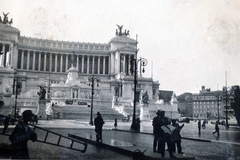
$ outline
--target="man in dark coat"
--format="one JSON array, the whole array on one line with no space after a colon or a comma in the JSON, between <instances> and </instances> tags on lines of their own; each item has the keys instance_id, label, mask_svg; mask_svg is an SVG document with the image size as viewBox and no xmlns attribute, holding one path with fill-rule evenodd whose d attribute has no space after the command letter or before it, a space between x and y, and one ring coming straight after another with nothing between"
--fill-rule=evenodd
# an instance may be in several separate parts
<instances>
[{"instance_id":1,"label":"man in dark coat","mask_svg":"<svg viewBox=\"0 0 240 160\"><path fill-rule=\"evenodd\" d=\"M169 154L171 158L175 158L175 156L173 154L173 141L171 133L165 133L167 132L163 130L164 127L168 129L169 130L170 130L168 126L169 125L171 124L170 120L166 117L165 116L165 111L160 111L160 128L161 126L160 132L160 136L161 138L158 152L162 154L161 155L163 158L165 155L165 143L167 143Z\"/></svg>"},{"instance_id":2,"label":"man in dark coat","mask_svg":"<svg viewBox=\"0 0 240 160\"><path fill-rule=\"evenodd\" d=\"M160 129L161 131L160 124L160 117L161 119L160 114L160 110L158 110L156 114L157 114L157 116L153 118L152 124L153 128L154 139L153 146L153 152L155 152L158 150L156 149L158 145L158 149L159 151L160 143L159 145L160 141L160 137L161 139L160 134Z\"/></svg>"},{"instance_id":3,"label":"man in dark coat","mask_svg":"<svg viewBox=\"0 0 240 160\"><path fill-rule=\"evenodd\" d=\"M198 124L199 136L201 133L201 119L200 121L199 119Z\"/></svg>"},{"instance_id":4,"label":"man in dark coat","mask_svg":"<svg viewBox=\"0 0 240 160\"><path fill-rule=\"evenodd\" d=\"M98 112L97 111L97 116L94 120L95 129L96 135L96 141L99 142L99 140L102 141L102 127L105 122L103 120L100 113Z\"/></svg>"},{"instance_id":5,"label":"man in dark coat","mask_svg":"<svg viewBox=\"0 0 240 160\"><path fill-rule=\"evenodd\" d=\"M218 125L219 121L216 121L215 126L215 131L213 133L214 135L216 132L219 138L219 126Z\"/></svg>"},{"instance_id":6,"label":"man in dark coat","mask_svg":"<svg viewBox=\"0 0 240 160\"><path fill-rule=\"evenodd\" d=\"M175 119L173 119L172 122L172 126L176 127L175 128L175 130L173 132L173 140L174 138L173 150L174 154L176 150L176 145L177 143L178 154L182 154L181 139L180 130L181 132L181 130L184 126L184 124L181 125L181 126L177 123Z\"/></svg>"},{"instance_id":7,"label":"man in dark coat","mask_svg":"<svg viewBox=\"0 0 240 160\"><path fill-rule=\"evenodd\" d=\"M12 159L29 159L29 156L27 144L28 140L32 140L34 142L37 138L36 132L35 134L28 125L28 122L32 120L32 117L33 115L31 110L27 110L22 113L23 118L23 122L19 121L19 122L14 129L12 133L9 137L10 142L11 140L12 148Z\"/></svg>"}]
</instances>

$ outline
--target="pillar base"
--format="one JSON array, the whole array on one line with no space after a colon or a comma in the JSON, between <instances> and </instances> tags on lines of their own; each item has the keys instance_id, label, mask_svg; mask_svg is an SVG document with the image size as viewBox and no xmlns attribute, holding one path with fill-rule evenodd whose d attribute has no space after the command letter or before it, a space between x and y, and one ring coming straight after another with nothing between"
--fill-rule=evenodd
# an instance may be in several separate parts
<instances>
[{"instance_id":1,"label":"pillar base","mask_svg":"<svg viewBox=\"0 0 240 160\"><path fill-rule=\"evenodd\" d=\"M47 118L46 109L46 100L40 100L38 101L39 103L39 107L38 118L44 120L48 119Z\"/></svg>"}]
</instances>

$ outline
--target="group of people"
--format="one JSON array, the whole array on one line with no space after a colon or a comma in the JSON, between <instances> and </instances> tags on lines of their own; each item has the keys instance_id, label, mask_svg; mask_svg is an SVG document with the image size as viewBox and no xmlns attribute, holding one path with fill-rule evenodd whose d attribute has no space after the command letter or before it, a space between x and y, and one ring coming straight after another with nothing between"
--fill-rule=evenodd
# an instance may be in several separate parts
<instances>
[{"instance_id":1,"label":"group of people","mask_svg":"<svg viewBox=\"0 0 240 160\"><path fill-rule=\"evenodd\" d=\"M205 119L201 125L201 120L199 120L198 122L198 126L199 136L201 133L201 128L205 129L206 127L206 121ZM219 125L219 121L216 121L215 124L215 132L214 130L213 134L217 133L218 138L219 136L219 128L220 130Z\"/></svg>"},{"instance_id":2,"label":"group of people","mask_svg":"<svg viewBox=\"0 0 240 160\"><path fill-rule=\"evenodd\" d=\"M157 116L153 118L152 124L153 126L154 141L153 144L153 152L159 152L163 158L165 155L165 143L167 143L169 154L169 156L173 158L176 157L172 154L175 153L176 147L177 144L178 152L180 154L182 154L181 139L181 137L180 132L184 125L184 124L180 126L177 122L176 120L172 120L172 124L171 126L171 121L166 117L165 116L165 111L158 110L156 114L157 114Z\"/></svg>"}]
</instances>

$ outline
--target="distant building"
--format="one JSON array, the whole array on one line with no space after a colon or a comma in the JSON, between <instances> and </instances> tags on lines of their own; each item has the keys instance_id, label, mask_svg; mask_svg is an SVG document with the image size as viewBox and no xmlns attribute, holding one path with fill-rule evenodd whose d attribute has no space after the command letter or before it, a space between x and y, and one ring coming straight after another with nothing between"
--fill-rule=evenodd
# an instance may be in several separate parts
<instances>
[{"instance_id":1,"label":"distant building","mask_svg":"<svg viewBox=\"0 0 240 160\"><path fill-rule=\"evenodd\" d=\"M217 119L218 117L218 103L219 105L219 116L220 118L224 118L225 114L224 112L224 108L222 102L217 100L217 96L222 96L222 91L211 91L211 89L205 89L205 86L202 86L202 88L198 94L193 94L193 116L194 118L203 119Z\"/></svg>"}]
</instances>

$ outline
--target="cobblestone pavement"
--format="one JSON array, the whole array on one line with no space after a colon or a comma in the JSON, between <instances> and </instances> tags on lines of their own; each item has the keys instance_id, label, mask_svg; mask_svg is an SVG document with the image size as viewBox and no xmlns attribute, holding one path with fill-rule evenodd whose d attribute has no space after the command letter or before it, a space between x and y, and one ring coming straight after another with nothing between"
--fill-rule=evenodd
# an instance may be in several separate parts
<instances>
[{"instance_id":1,"label":"cobblestone pavement","mask_svg":"<svg viewBox=\"0 0 240 160\"><path fill-rule=\"evenodd\" d=\"M197 123L191 122L185 125L181 133L183 137L204 140L209 140L212 142L204 142L200 141L183 139L182 142L183 151L186 156L192 156L198 159L202 159L211 160L217 159L221 160L230 159L234 160L236 159L240 159L240 132L239 128L235 128L231 127L228 131L222 126L221 126L219 139L211 133L214 131L214 125L210 124L207 125L206 129L202 130L201 135L198 135ZM35 158L44 159L133 159L130 157L125 156L114 152L106 150L90 145L89 145L86 153L79 152L44 144L29 142L30 156ZM94 128L93 126L89 126L87 121L73 120L67 120L69 121L61 120L53 120L48 122L46 121L40 121L38 127L46 127L52 130L62 134L66 136L69 133L81 136L85 138L95 138ZM153 136L148 134L135 133L125 132L116 131L112 130L114 122L112 121L106 121L103 132L103 140L109 139L113 141L118 141L122 143L122 145L136 144L150 148L152 147ZM148 133L152 133L152 129L151 122L141 122L141 132ZM131 122L126 123L118 122L118 129L129 131ZM6 136L0 136L1 142L6 142ZM14 128L11 125L10 128Z\"/></svg>"},{"instance_id":2,"label":"cobblestone pavement","mask_svg":"<svg viewBox=\"0 0 240 160\"><path fill-rule=\"evenodd\" d=\"M87 147L87 151L84 153L77 151L72 150L51 145L48 145L43 143L33 142L29 141L28 143L29 155L31 159L69 159L90 160L132 160L132 158L115 152L104 149L102 149L92 145L88 145ZM77 132L79 132L79 129L70 129L72 130L66 129L49 129L57 133L67 136L68 133ZM7 153L2 153L0 150L0 159L9 159L11 154ZM0 142L3 143L10 143L7 136L0 135ZM44 136L46 135L38 131L36 131L39 139ZM9 129L7 133L11 133L13 129ZM68 142L64 142L63 145L67 145L69 146ZM88 132L92 132L92 130L88 130ZM52 140L54 138L48 137Z\"/></svg>"}]
</instances>

